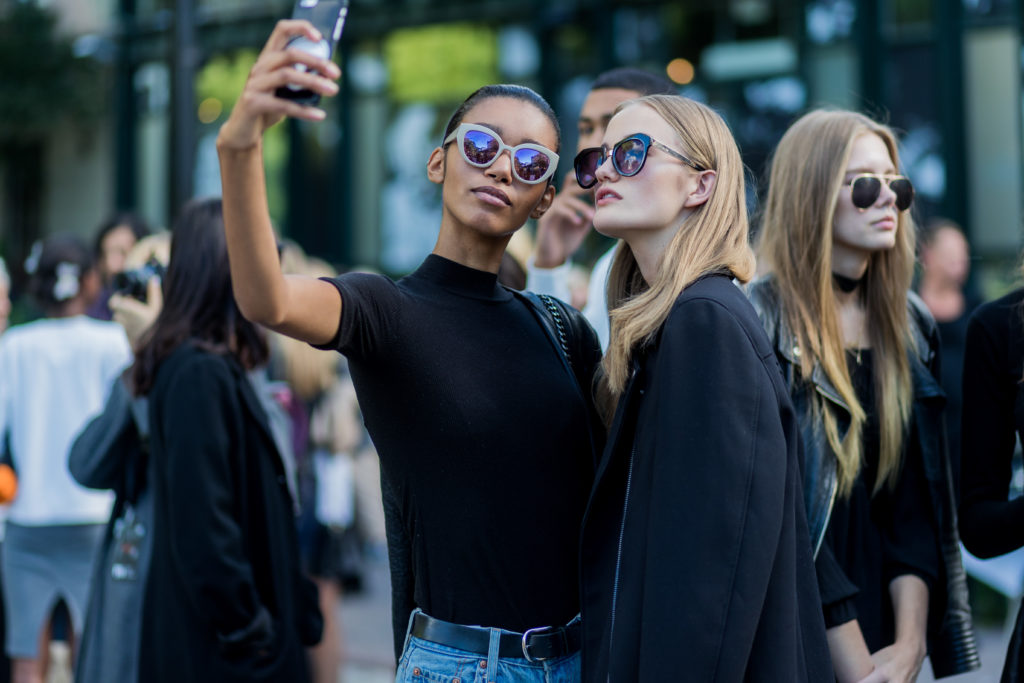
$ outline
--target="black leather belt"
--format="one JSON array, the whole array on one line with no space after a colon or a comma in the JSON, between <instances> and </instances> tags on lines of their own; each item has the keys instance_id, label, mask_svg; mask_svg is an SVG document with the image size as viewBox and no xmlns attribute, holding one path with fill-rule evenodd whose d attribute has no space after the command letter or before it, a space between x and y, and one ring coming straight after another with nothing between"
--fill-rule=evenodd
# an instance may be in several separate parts
<instances>
[{"instance_id":1,"label":"black leather belt","mask_svg":"<svg viewBox=\"0 0 1024 683\"><path fill-rule=\"evenodd\" d=\"M580 650L581 638L580 621L578 617L565 626L531 628L523 633L501 633L499 645L499 658L524 658L528 661L543 661L572 654ZM419 612L414 616L411 634L415 637L445 646L486 656L489 648L490 630L482 627L461 625L440 620Z\"/></svg>"}]
</instances>

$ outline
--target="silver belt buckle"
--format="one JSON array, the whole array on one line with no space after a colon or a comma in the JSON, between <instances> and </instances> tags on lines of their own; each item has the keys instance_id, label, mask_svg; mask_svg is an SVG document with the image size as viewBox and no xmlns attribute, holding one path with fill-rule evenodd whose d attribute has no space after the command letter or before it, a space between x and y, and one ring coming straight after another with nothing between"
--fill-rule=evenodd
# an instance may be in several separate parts
<instances>
[{"instance_id":1,"label":"silver belt buckle","mask_svg":"<svg viewBox=\"0 0 1024 683\"><path fill-rule=\"evenodd\" d=\"M554 627L548 626L543 627L537 627L526 630L522 635L521 644L524 657L529 662L545 661L547 659L551 659L548 657L533 658L529 655L527 641L529 636L536 633L553 630Z\"/></svg>"}]
</instances>

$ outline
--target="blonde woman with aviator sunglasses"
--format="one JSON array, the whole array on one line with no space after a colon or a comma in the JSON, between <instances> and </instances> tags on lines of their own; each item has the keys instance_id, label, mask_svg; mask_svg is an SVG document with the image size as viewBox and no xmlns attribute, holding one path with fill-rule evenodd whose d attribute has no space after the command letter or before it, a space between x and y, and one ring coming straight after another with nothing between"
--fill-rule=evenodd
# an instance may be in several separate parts
<instances>
[{"instance_id":1,"label":"blonde woman with aviator sunglasses","mask_svg":"<svg viewBox=\"0 0 1024 683\"><path fill-rule=\"evenodd\" d=\"M889 128L855 112L818 110L799 118L782 137L773 159L758 251L769 274L750 285L749 294L768 332L800 418L804 444L804 493L832 659L838 681L914 681L928 653L937 677L968 671L978 665L958 548L954 495L956 469L946 451L942 409L945 400L938 382L938 338L934 320L910 289L914 257L914 227L909 213L914 187L901 173L895 137Z\"/></svg>"}]
</instances>

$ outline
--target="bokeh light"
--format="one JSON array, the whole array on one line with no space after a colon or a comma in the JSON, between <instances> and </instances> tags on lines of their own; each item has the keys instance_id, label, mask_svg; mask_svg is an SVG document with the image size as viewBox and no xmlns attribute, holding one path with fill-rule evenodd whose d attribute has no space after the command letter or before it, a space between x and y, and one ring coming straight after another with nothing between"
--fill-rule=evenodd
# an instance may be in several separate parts
<instances>
[{"instance_id":1,"label":"bokeh light","mask_svg":"<svg viewBox=\"0 0 1024 683\"><path fill-rule=\"evenodd\" d=\"M692 63L688 60L684 58L675 58L669 62L666 68L666 72L669 78L674 82L681 85L686 85L693 81L695 74L695 69Z\"/></svg>"}]
</instances>

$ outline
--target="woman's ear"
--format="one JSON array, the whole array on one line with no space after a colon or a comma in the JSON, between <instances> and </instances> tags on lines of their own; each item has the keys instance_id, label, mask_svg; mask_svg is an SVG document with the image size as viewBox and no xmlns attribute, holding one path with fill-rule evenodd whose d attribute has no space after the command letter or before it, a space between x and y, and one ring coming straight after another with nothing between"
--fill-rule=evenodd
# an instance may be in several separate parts
<instances>
[{"instance_id":1,"label":"woman's ear","mask_svg":"<svg viewBox=\"0 0 1024 683\"><path fill-rule=\"evenodd\" d=\"M542 217L550 207L553 201L556 192L553 184L549 183L544 193L530 214L531 219L538 219Z\"/></svg>"},{"instance_id":2,"label":"woman's ear","mask_svg":"<svg viewBox=\"0 0 1024 683\"><path fill-rule=\"evenodd\" d=\"M445 176L445 151L443 147L436 147L433 151L428 159L427 168L428 179L432 182L439 185L443 183Z\"/></svg>"},{"instance_id":3,"label":"woman's ear","mask_svg":"<svg viewBox=\"0 0 1024 683\"><path fill-rule=\"evenodd\" d=\"M717 178L717 173L713 170L704 170L699 173L696 186L688 195L684 203L684 207L689 208L694 208L707 202L714 188Z\"/></svg>"}]
</instances>

